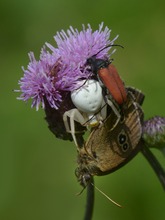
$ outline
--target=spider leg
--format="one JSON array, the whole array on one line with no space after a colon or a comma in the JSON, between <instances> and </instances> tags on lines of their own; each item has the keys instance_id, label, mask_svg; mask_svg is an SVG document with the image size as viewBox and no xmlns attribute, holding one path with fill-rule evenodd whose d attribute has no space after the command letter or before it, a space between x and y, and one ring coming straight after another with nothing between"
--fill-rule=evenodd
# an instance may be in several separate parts
<instances>
[{"instance_id":1,"label":"spider leg","mask_svg":"<svg viewBox=\"0 0 165 220\"><path fill-rule=\"evenodd\" d=\"M76 138L75 133L77 133L77 131L75 131L75 121L76 121L82 125L86 122L85 118L83 116L79 111L79 110L75 108L73 109L72 109L68 111L65 112L63 116L63 119L66 130L68 133L72 133L71 134L76 146L78 146ZM69 129L69 125L67 117L71 118L70 119L70 127Z\"/></svg>"},{"instance_id":2,"label":"spider leg","mask_svg":"<svg viewBox=\"0 0 165 220\"><path fill-rule=\"evenodd\" d=\"M101 109L99 113L100 115L100 120L101 118L103 122L104 118L105 120L107 116L107 105L105 101L104 102L104 98L101 106Z\"/></svg>"},{"instance_id":3,"label":"spider leg","mask_svg":"<svg viewBox=\"0 0 165 220\"><path fill-rule=\"evenodd\" d=\"M116 108L114 104L111 100L107 98L106 103L107 101L107 103L111 108L117 117L117 119L115 123L111 129L112 131L116 125L117 125L121 118L121 116L118 109Z\"/></svg>"}]
</instances>

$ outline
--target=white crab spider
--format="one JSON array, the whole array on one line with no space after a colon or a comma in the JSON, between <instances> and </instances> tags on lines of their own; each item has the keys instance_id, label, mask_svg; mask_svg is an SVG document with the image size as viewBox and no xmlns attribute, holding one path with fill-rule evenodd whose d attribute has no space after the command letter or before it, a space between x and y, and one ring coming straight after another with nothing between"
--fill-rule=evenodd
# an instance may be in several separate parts
<instances>
[{"instance_id":1,"label":"white crab spider","mask_svg":"<svg viewBox=\"0 0 165 220\"><path fill-rule=\"evenodd\" d=\"M65 126L67 132L71 133L71 134L76 145L77 146L78 146L75 134L76 133L75 128L75 121L79 122L82 125L88 127L93 127L97 126L102 123L102 121L106 118L107 114L107 107L106 103L110 106L117 116L118 120L117 121L120 119L120 115L118 111L112 102L108 99L107 99L105 104L105 101L102 93L102 89L99 82L91 79L92 80L82 80L80 83L80 88L77 89L71 92L71 97L72 101L76 108L70 110L65 112L63 116L63 119ZM68 116L70 119L70 127L69 129L69 124L67 118Z\"/></svg>"}]
</instances>

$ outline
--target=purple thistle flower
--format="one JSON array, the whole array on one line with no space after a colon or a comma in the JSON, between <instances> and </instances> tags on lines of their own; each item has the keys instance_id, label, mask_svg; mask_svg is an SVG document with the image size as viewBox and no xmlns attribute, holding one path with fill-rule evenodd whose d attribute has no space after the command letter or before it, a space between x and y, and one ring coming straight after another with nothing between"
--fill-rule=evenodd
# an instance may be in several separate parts
<instances>
[{"instance_id":1,"label":"purple thistle flower","mask_svg":"<svg viewBox=\"0 0 165 220\"><path fill-rule=\"evenodd\" d=\"M54 38L56 42L59 49L60 55L65 64L70 65L75 65L79 67L83 67L85 64L87 59L97 53L103 48L107 45L113 45L118 36L117 36L111 41L109 40L111 31L106 26L104 30L103 31L103 23L101 23L99 27L99 29L94 32L92 32L92 28L88 23L88 27L86 30L84 24L83 26L83 30L79 32L77 29L73 29L73 27L69 27L71 28L65 32L62 30L61 32L57 32L57 34ZM109 58L108 52L110 48L107 48L99 53L97 57L100 58L104 59L105 58ZM54 53L54 48L50 47L48 43L47 45Z\"/></svg>"},{"instance_id":2,"label":"purple thistle flower","mask_svg":"<svg viewBox=\"0 0 165 220\"><path fill-rule=\"evenodd\" d=\"M148 146L148 147L152 147L157 148L165 152L164 149L165 151L165 117L156 116L144 122L143 129L143 138Z\"/></svg>"},{"instance_id":3,"label":"purple thistle flower","mask_svg":"<svg viewBox=\"0 0 165 220\"><path fill-rule=\"evenodd\" d=\"M61 64L64 68L69 67L67 71L67 77L70 79L64 82L70 82L62 89L70 91L77 88L77 81L87 78L92 74L88 67L85 66L87 59L97 53L107 45L113 45L118 36L117 36L111 41L109 40L110 36L110 31L107 26L103 31L103 23L101 23L98 30L93 33L89 23L87 30L83 24L83 30L79 32L77 29L73 29L73 27L69 27L71 28L65 32L62 30L61 32L57 32L57 34L54 38L57 44L59 51L60 60ZM110 55L108 53L111 47L109 47L102 51L97 55L97 58L109 59L111 54L115 53L114 49ZM52 51L52 55L56 54L56 50L53 46L46 42L46 46ZM66 77L65 71L61 71L61 78Z\"/></svg>"},{"instance_id":4,"label":"purple thistle flower","mask_svg":"<svg viewBox=\"0 0 165 220\"><path fill-rule=\"evenodd\" d=\"M90 69L85 65L88 58L94 55L100 51L100 53L96 56L99 58L106 59L110 58L110 55L116 50L113 50L109 56L108 51L112 48L110 47L105 49L101 51L106 45L113 44L117 37L110 41L109 39L110 35L110 30L106 26L103 31L103 23L101 23L98 30L93 32L91 27L88 23L87 30L83 24L83 30L79 32L78 30L71 27L66 32L62 31L57 33L57 34L54 38L57 44L57 48L53 47L52 45L47 43L41 50L40 58L37 62L33 53L29 53L30 62L26 70L23 68L24 73L23 77L19 80L20 90L22 93L18 99L25 101L32 100L32 107L34 107L38 110L40 105L45 109L45 101L46 99L51 108L59 109L61 101L64 103L63 97L65 97L65 93L69 92L77 88L77 82L85 78L89 78L91 75Z\"/></svg>"},{"instance_id":5,"label":"purple thistle flower","mask_svg":"<svg viewBox=\"0 0 165 220\"><path fill-rule=\"evenodd\" d=\"M51 57L50 54L44 52L46 51L42 50L41 56L41 60L37 61L36 60L33 53L29 53L30 62L26 70L25 71L23 67L24 75L20 80L19 82L22 93L20 97L17 99L20 99L24 101L27 101L30 97L32 100L32 105L30 106L34 107L34 105L38 111L39 107L39 106L41 102L43 108L45 107L44 100L45 96L48 101L51 107L57 109L60 101L61 101L61 95L60 95L58 86L56 85L56 81L55 77L51 74L51 67L57 62L57 57L55 60L55 57ZM51 65L52 62L54 64L53 65Z\"/></svg>"}]
</instances>

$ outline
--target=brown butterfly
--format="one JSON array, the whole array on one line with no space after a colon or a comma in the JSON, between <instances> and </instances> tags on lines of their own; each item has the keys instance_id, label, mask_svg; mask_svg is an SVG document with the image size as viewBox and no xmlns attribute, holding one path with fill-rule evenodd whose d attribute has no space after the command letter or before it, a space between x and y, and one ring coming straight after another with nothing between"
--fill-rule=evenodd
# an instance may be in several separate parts
<instances>
[{"instance_id":1,"label":"brown butterfly","mask_svg":"<svg viewBox=\"0 0 165 220\"><path fill-rule=\"evenodd\" d=\"M99 176L108 174L118 169L124 165L128 162L139 152L140 148L140 142L142 134L142 130L143 112L140 105L142 105L144 99L144 95L139 91L133 88L127 88L127 99L125 103L121 107L120 111L121 117L117 124L113 126L118 119L113 110L105 120L101 126L93 130L84 146L78 149L78 167L76 170L76 175L80 184L85 188L89 182L92 176L97 175Z\"/></svg>"}]
</instances>

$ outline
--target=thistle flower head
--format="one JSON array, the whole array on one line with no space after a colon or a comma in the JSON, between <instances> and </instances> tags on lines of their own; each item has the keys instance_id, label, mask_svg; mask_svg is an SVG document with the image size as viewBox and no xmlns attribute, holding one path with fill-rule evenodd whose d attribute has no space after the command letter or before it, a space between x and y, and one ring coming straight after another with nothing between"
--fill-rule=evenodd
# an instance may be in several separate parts
<instances>
[{"instance_id":1,"label":"thistle flower head","mask_svg":"<svg viewBox=\"0 0 165 220\"><path fill-rule=\"evenodd\" d=\"M108 52L111 48L111 47L106 48L100 52L105 46L113 44L117 37L110 41L110 30L106 26L103 30L103 23L101 23L98 30L93 32L89 24L86 29L83 24L83 28L80 32L72 27L66 31L57 32L56 36L54 38L57 44L57 48L48 43L42 48L39 60L36 59L33 52L29 53L30 61L26 69L23 68L24 75L19 82L21 95L20 95L19 99L26 101L30 99L32 100L32 107L34 107L38 110L40 105L45 109L45 99L52 108L59 109L61 103L64 102L63 97L65 97L65 93L69 92L77 88L77 82L83 79L88 78L91 74L89 68L85 65L88 58L96 54L98 58L107 59L111 57L109 56L115 51L113 50L109 55Z\"/></svg>"},{"instance_id":2,"label":"thistle flower head","mask_svg":"<svg viewBox=\"0 0 165 220\"><path fill-rule=\"evenodd\" d=\"M165 148L165 117L156 116L144 122L143 129L143 139L144 139L146 144L150 147L153 147L161 149L161 148Z\"/></svg>"},{"instance_id":3,"label":"thistle flower head","mask_svg":"<svg viewBox=\"0 0 165 220\"><path fill-rule=\"evenodd\" d=\"M37 111L39 109L40 103L44 109L45 105L44 98L45 98L45 96L49 103L52 108L57 108L58 106L58 101L61 101L61 97L57 83L58 82L53 74L51 76L51 69L56 62L57 62L57 58L53 57L49 54L42 50L41 55L41 59L37 62L33 53L29 53L30 62L26 70L23 67L24 75L19 81L20 87L22 93L19 99L26 101L31 98L32 100L32 107L36 106Z\"/></svg>"},{"instance_id":4,"label":"thistle flower head","mask_svg":"<svg viewBox=\"0 0 165 220\"><path fill-rule=\"evenodd\" d=\"M81 67L83 67L86 62L87 58L88 58L98 53L97 57L99 58L106 59L110 57L107 53L110 48L106 48L105 50L99 51L102 49L106 46L109 45L113 45L114 42L118 36L117 36L112 40L110 42L110 31L107 26L103 31L103 23L101 23L99 27L99 30L97 30L93 32L91 27L88 23L88 27L87 30L83 24L83 30L79 32L78 30L71 27L70 28L67 32L61 31L62 32L57 32L57 34L54 38L56 42L59 49L62 60L64 60L67 65L75 65Z\"/></svg>"}]
</instances>

